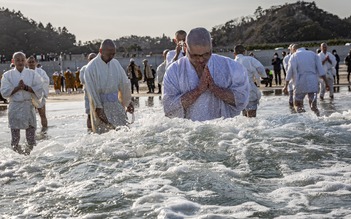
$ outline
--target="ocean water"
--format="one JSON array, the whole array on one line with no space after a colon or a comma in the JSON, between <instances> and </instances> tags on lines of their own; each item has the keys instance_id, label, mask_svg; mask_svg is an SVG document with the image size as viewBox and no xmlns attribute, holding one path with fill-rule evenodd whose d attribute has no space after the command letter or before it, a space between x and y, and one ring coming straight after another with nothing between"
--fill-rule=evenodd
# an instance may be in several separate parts
<instances>
[{"instance_id":1,"label":"ocean water","mask_svg":"<svg viewBox=\"0 0 351 219\"><path fill-rule=\"evenodd\" d=\"M100 135L88 133L85 127L84 105L82 101L74 102L52 102L47 104L47 114L49 122L49 129L46 135L40 135L37 145L29 156L20 155L10 150L10 134L5 111L0 113L0 215L4 218L207 218L351 218L351 94L346 87L334 95L336 99L319 102L320 117L315 116L308 107L305 100L306 113L294 114L290 112L286 96L269 94L262 96L257 118L247 118L240 116L227 120L220 119L204 122L195 122L179 119L171 119L164 117L161 100L157 97L152 98L141 97L136 100L135 122L126 128ZM22 131L21 139L25 139Z\"/></svg>"}]
</instances>

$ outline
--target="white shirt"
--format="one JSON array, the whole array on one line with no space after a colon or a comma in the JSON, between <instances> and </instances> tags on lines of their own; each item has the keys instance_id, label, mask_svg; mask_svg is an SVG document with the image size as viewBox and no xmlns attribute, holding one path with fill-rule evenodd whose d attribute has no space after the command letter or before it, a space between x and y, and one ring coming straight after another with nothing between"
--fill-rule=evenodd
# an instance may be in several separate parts
<instances>
[{"instance_id":1,"label":"white shirt","mask_svg":"<svg viewBox=\"0 0 351 219\"><path fill-rule=\"evenodd\" d=\"M164 79L164 84L163 103L165 115L169 117L173 117L186 118L195 121L204 121L222 117L227 118L233 117L239 115L242 110L246 107L249 99L249 83L246 71L242 65L227 57L212 54L207 66L216 85L223 88L229 89L233 92L235 100L235 105L228 104L218 98L211 92L207 91L200 95L198 99L186 110L182 107L181 99L182 95L196 88L199 83L199 78L193 66L187 57L182 58L173 63L166 71Z\"/></svg>"}]
</instances>

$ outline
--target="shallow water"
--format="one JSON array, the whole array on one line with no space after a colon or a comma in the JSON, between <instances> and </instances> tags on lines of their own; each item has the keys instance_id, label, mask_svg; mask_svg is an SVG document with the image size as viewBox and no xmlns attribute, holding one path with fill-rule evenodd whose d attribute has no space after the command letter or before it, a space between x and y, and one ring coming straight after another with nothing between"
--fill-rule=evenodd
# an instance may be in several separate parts
<instances>
[{"instance_id":1,"label":"shallow water","mask_svg":"<svg viewBox=\"0 0 351 219\"><path fill-rule=\"evenodd\" d=\"M42 138L29 156L18 155L9 148L10 136L5 112L0 112L0 183L1 187L0 216L7 218L192 218L351 218L351 212L351 109L351 93L345 89L335 95L335 100L331 101L327 98L319 104L321 117L315 116L306 105L306 114L291 114L287 102L287 96L273 95L263 95L256 119L249 119L241 116L225 120L220 119L204 122L193 122L186 120L164 118L161 103L158 97L151 98L139 97L135 121L130 127L100 135L88 134L85 125L84 102L47 103L47 113L50 127L46 136Z\"/></svg>"}]
</instances>

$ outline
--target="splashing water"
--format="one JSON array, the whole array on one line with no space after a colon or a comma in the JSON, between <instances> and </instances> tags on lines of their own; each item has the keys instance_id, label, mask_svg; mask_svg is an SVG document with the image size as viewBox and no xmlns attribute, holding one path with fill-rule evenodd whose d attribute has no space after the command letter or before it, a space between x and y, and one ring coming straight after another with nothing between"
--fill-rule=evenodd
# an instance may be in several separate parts
<instances>
[{"instance_id":1,"label":"splashing water","mask_svg":"<svg viewBox=\"0 0 351 219\"><path fill-rule=\"evenodd\" d=\"M164 117L161 100L140 98L135 114L135 122L129 127L99 135L88 133L85 126L84 102L47 103L47 114L50 126L47 135L39 141L30 156L21 156L10 149L10 132L7 126L7 117L4 113L0 115L0 182L1 188L0 213L3 217L34 218L195 218L322 218L336 218L351 216L351 149L351 109L351 92L341 92L336 95L333 102L323 101L319 106L322 117L317 117L306 107L307 112L303 114L290 114L286 96L263 96L256 118L239 117L224 120L220 119L204 122L196 122L180 119L171 119Z\"/></svg>"}]
</instances>

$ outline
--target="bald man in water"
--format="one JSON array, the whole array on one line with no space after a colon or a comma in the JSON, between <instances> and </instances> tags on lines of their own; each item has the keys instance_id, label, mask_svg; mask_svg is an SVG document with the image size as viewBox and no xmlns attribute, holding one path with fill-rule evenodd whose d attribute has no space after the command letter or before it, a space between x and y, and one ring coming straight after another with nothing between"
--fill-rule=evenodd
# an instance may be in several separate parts
<instances>
[{"instance_id":1,"label":"bald man in water","mask_svg":"<svg viewBox=\"0 0 351 219\"><path fill-rule=\"evenodd\" d=\"M19 153L29 154L35 144L36 144L35 133L37 125L35 108L32 102L32 98L41 99L43 94L43 83L40 75L36 73L31 69L25 68L26 58L25 54L21 52L15 52L13 57L15 68L5 72L1 81L1 93L5 98L9 98L10 101L8 109L8 114L9 126L11 129L11 138L12 136L11 145L13 150ZM25 129L28 148L24 150L19 146L20 136L20 129Z\"/></svg>"},{"instance_id":2,"label":"bald man in water","mask_svg":"<svg viewBox=\"0 0 351 219\"><path fill-rule=\"evenodd\" d=\"M123 126L127 124L126 111L133 113L134 109L131 99L130 83L124 70L118 61L114 58L116 51L116 47L113 41L109 39L105 39L102 43L99 50L99 54L94 59L90 61L86 68L84 78L86 89L90 103L90 112L92 123L92 131L95 133L104 133L119 126Z\"/></svg>"},{"instance_id":3,"label":"bald man in water","mask_svg":"<svg viewBox=\"0 0 351 219\"><path fill-rule=\"evenodd\" d=\"M249 100L249 89L250 89L247 72L241 64L227 57L212 54L212 45L210 33L204 28L196 28L191 30L187 36L185 45L186 53L186 57L177 60L167 68L164 80L164 86L163 105L166 116L171 117L187 118L196 121L203 121L218 118L228 118L236 116L245 108Z\"/></svg>"}]
</instances>

